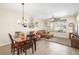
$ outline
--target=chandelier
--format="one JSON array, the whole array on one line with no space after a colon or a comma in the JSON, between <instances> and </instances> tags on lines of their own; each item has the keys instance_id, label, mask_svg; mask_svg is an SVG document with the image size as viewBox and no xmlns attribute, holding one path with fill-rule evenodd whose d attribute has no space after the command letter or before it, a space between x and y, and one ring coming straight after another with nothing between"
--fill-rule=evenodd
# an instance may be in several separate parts
<instances>
[{"instance_id":1,"label":"chandelier","mask_svg":"<svg viewBox=\"0 0 79 59\"><path fill-rule=\"evenodd\" d=\"M27 22L26 24L27 21L24 16L24 3L22 3L22 21L18 20L18 24L20 24L24 27L27 27Z\"/></svg>"}]
</instances>

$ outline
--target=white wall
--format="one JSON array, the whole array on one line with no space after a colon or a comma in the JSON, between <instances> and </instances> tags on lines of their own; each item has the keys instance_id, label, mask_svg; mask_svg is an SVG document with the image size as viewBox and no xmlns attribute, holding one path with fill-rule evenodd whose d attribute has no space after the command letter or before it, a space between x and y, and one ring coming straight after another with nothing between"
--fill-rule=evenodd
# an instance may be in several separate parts
<instances>
[{"instance_id":1,"label":"white wall","mask_svg":"<svg viewBox=\"0 0 79 59\"><path fill-rule=\"evenodd\" d=\"M17 22L18 19L21 19L22 16L21 13L17 13L17 12L4 9L0 8L0 46L3 45L4 45L10 42L10 40L8 34L9 32L14 33L16 31L23 31L28 32L32 30L41 30L46 29L45 25L46 25L44 22L44 20L40 20L36 19L34 20L39 22L39 27L33 28L25 28L19 24ZM65 18L69 21L66 22L68 22L67 27L67 33L58 33L54 32L52 33L56 36L68 38L69 32L70 32L70 28L68 26L69 23L71 22L75 24L76 22L76 17L69 16L71 17L63 17ZM46 21L46 20L45 19L45 21Z\"/></svg>"},{"instance_id":2,"label":"white wall","mask_svg":"<svg viewBox=\"0 0 79 59\"><path fill-rule=\"evenodd\" d=\"M35 20L39 22L39 27L35 28L25 28L21 25L17 23L18 18L20 20L22 16L21 13L19 13L12 11L0 8L0 46L3 45L4 45L10 42L10 40L8 34L9 32L14 33L16 31L23 31L28 32L32 30L35 30L44 29L43 25L44 25L43 21L41 20Z\"/></svg>"},{"instance_id":3,"label":"white wall","mask_svg":"<svg viewBox=\"0 0 79 59\"><path fill-rule=\"evenodd\" d=\"M79 14L78 12L77 19L77 28L78 26L77 31L78 33L77 34L79 35Z\"/></svg>"}]
</instances>

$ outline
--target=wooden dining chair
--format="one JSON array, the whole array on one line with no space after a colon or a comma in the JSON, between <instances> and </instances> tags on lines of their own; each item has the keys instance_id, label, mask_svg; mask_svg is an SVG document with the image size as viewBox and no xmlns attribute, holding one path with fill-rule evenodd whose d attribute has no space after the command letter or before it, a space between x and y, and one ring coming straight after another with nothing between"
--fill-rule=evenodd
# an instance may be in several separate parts
<instances>
[{"instance_id":1,"label":"wooden dining chair","mask_svg":"<svg viewBox=\"0 0 79 59\"><path fill-rule=\"evenodd\" d=\"M33 46L33 40L30 39L30 37L31 36L27 36L26 38L26 41L24 45L23 44L22 49L25 53L26 55L27 53L27 49L31 49L30 48L32 49L32 53L34 53ZM29 37L29 39L27 39L27 37Z\"/></svg>"},{"instance_id":2,"label":"wooden dining chair","mask_svg":"<svg viewBox=\"0 0 79 59\"><path fill-rule=\"evenodd\" d=\"M14 56L15 52L19 49L16 48L18 48L18 44L14 41L10 33L7 34L9 35L11 42L11 52ZM21 52L21 48L19 48L20 50Z\"/></svg>"},{"instance_id":3,"label":"wooden dining chair","mask_svg":"<svg viewBox=\"0 0 79 59\"><path fill-rule=\"evenodd\" d=\"M36 52L36 38L37 40L36 35L33 31L31 32L30 32L28 36L29 36L30 40L32 40L33 44L33 47Z\"/></svg>"},{"instance_id":4,"label":"wooden dining chair","mask_svg":"<svg viewBox=\"0 0 79 59\"><path fill-rule=\"evenodd\" d=\"M36 52L36 39L37 39L35 31L32 31L28 34L30 34L30 39L33 40L33 47Z\"/></svg>"}]
</instances>

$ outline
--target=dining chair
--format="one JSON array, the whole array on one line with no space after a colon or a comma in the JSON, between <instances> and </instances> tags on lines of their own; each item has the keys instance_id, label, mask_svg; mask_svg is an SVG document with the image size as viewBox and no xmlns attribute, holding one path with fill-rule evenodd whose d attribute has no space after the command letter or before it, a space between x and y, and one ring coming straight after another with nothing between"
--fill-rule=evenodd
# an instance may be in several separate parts
<instances>
[{"instance_id":1,"label":"dining chair","mask_svg":"<svg viewBox=\"0 0 79 59\"><path fill-rule=\"evenodd\" d=\"M22 46L22 50L26 53L24 54L27 54L27 50L31 48L32 49L32 53L34 53L33 46L33 40L31 40L29 35L27 35L26 40L25 44ZM27 38L28 36L29 38L28 40Z\"/></svg>"},{"instance_id":2,"label":"dining chair","mask_svg":"<svg viewBox=\"0 0 79 59\"><path fill-rule=\"evenodd\" d=\"M30 35L29 36L32 41L33 39L33 45L35 52L36 50L36 39L37 39L35 31L29 32Z\"/></svg>"},{"instance_id":3,"label":"dining chair","mask_svg":"<svg viewBox=\"0 0 79 59\"><path fill-rule=\"evenodd\" d=\"M11 42L11 52L14 56L15 52L18 50L18 45L13 39L11 34L9 33L7 34L9 35ZM19 49L21 52L21 47Z\"/></svg>"},{"instance_id":4,"label":"dining chair","mask_svg":"<svg viewBox=\"0 0 79 59\"><path fill-rule=\"evenodd\" d=\"M30 37L30 39L33 40L33 45L35 52L36 50L36 41L37 37L36 36L36 32L35 31L31 31L30 33L29 31Z\"/></svg>"}]
</instances>

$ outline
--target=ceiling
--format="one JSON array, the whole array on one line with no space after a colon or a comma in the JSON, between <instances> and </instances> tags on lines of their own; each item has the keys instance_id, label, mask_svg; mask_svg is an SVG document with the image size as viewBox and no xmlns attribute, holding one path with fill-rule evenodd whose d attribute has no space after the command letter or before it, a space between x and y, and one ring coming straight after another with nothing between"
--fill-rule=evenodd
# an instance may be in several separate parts
<instances>
[{"instance_id":1,"label":"ceiling","mask_svg":"<svg viewBox=\"0 0 79 59\"><path fill-rule=\"evenodd\" d=\"M49 18L54 16L55 17L61 17L65 16L72 15L76 14L79 10L79 3L25 3L24 8L25 8L24 11L26 15L34 17L34 18L43 19ZM22 11L22 7L21 3L0 3L0 8L3 8L14 11L19 12L21 13Z\"/></svg>"}]
</instances>

